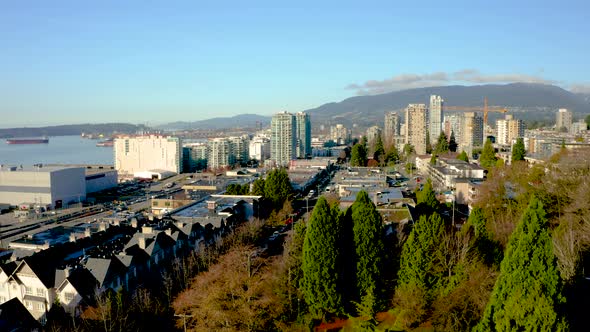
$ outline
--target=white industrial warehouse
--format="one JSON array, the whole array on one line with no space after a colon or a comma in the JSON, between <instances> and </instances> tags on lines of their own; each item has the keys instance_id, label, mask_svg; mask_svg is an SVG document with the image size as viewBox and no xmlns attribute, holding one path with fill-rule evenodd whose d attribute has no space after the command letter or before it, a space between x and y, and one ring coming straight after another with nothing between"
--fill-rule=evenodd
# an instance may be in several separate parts
<instances>
[{"instance_id":1,"label":"white industrial warehouse","mask_svg":"<svg viewBox=\"0 0 590 332\"><path fill-rule=\"evenodd\" d=\"M32 166L21 167L0 165L0 204L8 204L14 206L24 204L38 206L51 209L66 207L71 204L81 202L86 199L86 194L103 190L117 186L117 171L108 169L93 169L84 167L50 166L37 164Z\"/></svg>"}]
</instances>

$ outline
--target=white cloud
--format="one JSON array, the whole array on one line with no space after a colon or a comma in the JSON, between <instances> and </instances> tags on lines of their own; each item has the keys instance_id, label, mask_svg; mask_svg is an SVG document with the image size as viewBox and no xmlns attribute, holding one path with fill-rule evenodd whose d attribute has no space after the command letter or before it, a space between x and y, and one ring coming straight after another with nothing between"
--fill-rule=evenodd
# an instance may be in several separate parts
<instances>
[{"instance_id":1,"label":"white cloud","mask_svg":"<svg viewBox=\"0 0 590 332\"><path fill-rule=\"evenodd\" d=\"M383 80L369 80L362 84L351 84L346 87L348 89L357 90L357 95L377 94L414 88L443 85L449 83L449 78L447 74L443 72L436 72L429 74L402 74Z\"/></svg>"},{"instance_id":2,"label":"white cloud","mask_svg":"<svg viewBox=\"0 0 590 332\"><path fill-rule=\"evenodd\" d=\"M569 90L574 93L579 93L590 94L590 84L572 84Z\"/></svg>"},{"instance_id":3,"label":"white cloud","mask_svg":"<svg viewBox=\"0 0 590 332\"><path fill-rule=\"evenodd\" d=\"M533 75L512 73L513 74L502 74L486 75L481 73L477 70L473 69L466 69L453 73L453 80L458 81L473 83L510 83L517 82L534 83L553 84L557 83L556 81L543 78L543 77Z\"/></svg>"},{"instance_id":4,"label":"white cloud","mask_svg":"<svg viewBox=\"0 0 590 332\"><path fill-rule=\"evenodd\" d=\"M357 95L370 95L415 88L447 85L453 83L472 83L476 84L493 83L506 83L521 82L534 83L555 84L557 81L546 79L540 76L514 73L510 74L504 74L486 75L481 73L475 69L464 69L453 73L438 72L423 74L417 74L407 73L394 76L388 79L380 80L370 80L360 84L355 83L347 85L346 89L355 90Z\"/></svg>"}]
</instances>

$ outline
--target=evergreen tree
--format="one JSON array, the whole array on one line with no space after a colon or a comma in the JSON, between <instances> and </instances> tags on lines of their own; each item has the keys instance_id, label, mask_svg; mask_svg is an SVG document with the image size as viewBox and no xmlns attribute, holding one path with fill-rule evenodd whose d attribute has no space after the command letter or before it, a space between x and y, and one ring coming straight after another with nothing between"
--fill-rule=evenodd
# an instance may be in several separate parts
<instances>
[{"instance_id":1,"label":"evergreen tree","mask_svg":"<svg viewBox=\"0 0 590 332\"><path fill-rule=\"evenodd\" d=\"M549 225L541 202L533 196L518 225L508 243L505 256L501 264L499 276L481 322L475 330L482 331L513 331L517 330L536 331L562 331L567 330L567 324L560 309L566 300L562 294L562 283L553 251L552 241L549 232Z\"/></svg>"},{"instance_id":2,"label":"evergreen tree","mask_svg":"<svg viewBox=\"0 0 590 332\"><path fill-rule=\"evenodd\" d=\"M276 169L269 172L264 183L264 194L265 198L269 200L273 205L275 209L281 208L283 204L288 198L292 191L292 187L287 171L283 168L279 168L281 169Z\"/></svg>"},{"instance_id":3,"label":"evergreen tree","mask_svg":"<svg viewBox=\"0 0 590 332\"><path fill-rule=\"evenodd\" d=\"M396 163L400 161L400 156L396 146L395 145L391 145L388 150L386 154L385 159L386 163L391 166L395 165Z\"/></svg>"},{"instance_id":4,"label":"evergreen tree","mask_svg":"<svg viewBox=\"0 0 590 332\"><path fill-rule=\"evenodd\" d=\"M433 153L430 160L430 164L434 166L435 164L436 166L437 156L437 155Z\"/></svg>"},{"instance_id":5,"label":"evergreen tree","mask_svg":"<svg viewBox=\"0 0 590 332\"><path fill-rule=\"evenodd\" d=\"M493 240L487 229L485 217L481 208L475 207L471 212L465 225L462 227L461 232L466 233L473 233L473 243L472 248L483 260L487 265L497 264L501 261L502 255L501 249L498 243Z\"/></svg>"},{"instance_id":6,"label":"evergreen tree","mask_svg":"<svg viewBox=\"0 0 590 332\"><path fill-rule=\"evenodd\" d=\"M524 159L524 158L526 154L523 138L518 138L516 142L512 147L512 162L525 160Z\"/></svg>"},{"instance_id":7,"label":"evergreen tree","mask_svg":"<svg viewBox=\"0 0 590 332\"><path fill-rule=\"evenodd\" d=\"M265 180L261 178L259 178L253 182L251 194L253 195L264 196L265 184Z\"/></svg>"},{"instance_id":8,"label":"evergreen tree","mask_svg":"<svg viewBox=\"0 0 590 332\"><path fill-rule=\"evenodd\" d=\"M432 187L432 183L429 178L426 183L421 190L416 193L417 203L416 209L419 215L429 215L433 212L437 211L439 206L439 202L436 197L436 195Z\"/></svg>"},{"instance_id":9,"label":"evergreen tree","mask_svg":"<svg viewBox=\"0 0 590 332\"><path fill-rule=\"evenodd\" d=\"M449 150L452 152L456 152L457 150L458 144L457 144L455 136L454 131L451 131L451 133L449 141Z\"/></svg>"},{"instance_id":10,"label":"evergreen tree","mask_svg":"<svg viewBox=\"0 0 590 332\"><path fill-rule=\"evenodd\" d=\"M486 139L482 152L479 158L480 164L484 168L488 169L494 166L496 163L497 158L495 154L495 150L490 140Z\"/></svg>"},{"instance_id":11,"label":"evergreen tree","mask_svg":"<svg viewBox=\"0 0 590 332\"><path fill-rule=\"evenodd\" d=\"M366 136L367 135L363 135L361 139L360 144L364 146L366 150L368 148L367 146L368 140Z\"/></svg>"},{"instance_id":12,"label":"evergreen tree","mask_svg":"<svg viewBox=\"0 0 590 332\"><path fill-rule=\"evenodd\" d=\"M375 206L365 191L361 191L357 195L355 202L352 206L352 214L354 241L356 252L356 283L357 292L355 299L358 301L367 294L371 290L376 290L381 289L380 284L382 270L384 258L384 245L383 240L384 232L382 218Z\"/></svg>"},{"instance_id":13,"label":"evergreen tree","mask_svg":"<svg viewBox=\"0 0 590 332\"><path fill-rule=\"evenodd\" d=\"M365 145L361 143L357 144L355 144L352 149L350 162L351 166L358 166L362 167L366 166L367 162L367 151Z\"/></svg>"},{"instance_id":14,"label":"evergreen tree","mask_svg":"<svg viewBox=\"0 0 590 332\"><path fill-rule=\"evenodd\" d=\"M321 196L314 209L307 228L304 242L302 267L303 273L302 287L305 300L312 312L317 315L322 315L326 313L341 313L343 310L341 293L338 285L341 268L341 258L338 248L339 242L338 235L340 231L339 224L325 198Z\"/></svg>"},{"instance_id":15,"label":"evergreen tree","mask_svg":"<svg viewBox=\"0 0 590 332\"><path fill-rule=\"evenodd\" d=\"M436 213L432 213L429 218L423 214L415 224L406 242L403 246L400 258L399 283L400 287L405 287L409 285L417 287L431 296L437 288L443 276L443 272L435 267L441 237L444 231L444 224L442 218Z\"/></svg>"},{"instance_id":16,"label":"evergreen tree","mask_svg":"<svg viewBox=\"0 0 590 332\"><path fill-rule=\"evenodd\" d=\"M436 146L435 152L438 154L440 154L445 153L449 151L449 144L448 139L445 133L443 132L441 132L439 136L437 141Z\"/></svg>"},{"instance_id":17,"label":"evergreen tree","mask_svg":"<svg viewBox=\"0 0 590 332\"><path fill-rule=\"evenodd\" d=\"M385 152L383 142L381 136L382 135L378 135L376 140L374 148L373 159L377 161L380 161L380 158L385 155Z\"/></svg>"},{"instance_id":18,"label":"evergreen tree","mask_svg":"<svg viewBox=\"0 0 590 332\"><path fill-rule=\"evenodd\" d=\"M458 160L462 160L466 162L469 162L469 159L467 153L464 151L462 151L457 157Z\"/></svg>"}]
</instances>

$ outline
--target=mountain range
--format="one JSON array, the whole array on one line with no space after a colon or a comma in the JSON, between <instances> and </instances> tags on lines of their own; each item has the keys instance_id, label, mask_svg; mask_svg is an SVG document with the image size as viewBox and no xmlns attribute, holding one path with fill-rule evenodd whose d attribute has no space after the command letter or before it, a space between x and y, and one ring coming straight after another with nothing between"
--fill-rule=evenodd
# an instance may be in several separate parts
<instances>
[{"instance_id":1,"label":"mountain range","mask_svg":"<svg viewBox=\"0 0 590 332\"><path fill-rule=\"evenodd\" d=\"M176 130L199 129L209 129L216 130L226 128L254 128L258 125L264 127L270 124L271 117L254 114L241 114L230 117L219 117L203 120L191 122L178 121L158 126L159 129L166 130Z\"/></svg>"},{"instance_id":2,"label":"mountain range","mask_svg":"<svg viewBox=\"0 0 590 332\"><path fill-rule=\"evenodd\" d=\"M409 103L429 103L429 97L434 94L442 96L447 106L458 106L479 107L483 106L483 100L486 96L490 106L501 106L506 108L518 118L525 120L538 120L553 123L555 119L555 113L558 108L566 108L573 111L575 120L583 114L590 113L590 94L574 93L553 85L530 83L513 83L501 85L494 84L470 86L442 86L410 89L382 94L350 97L339 102L330 102L304 112L310 113L314 126L341 123L350 128L354 124L361 128L376 125L382 125L385 112L403 110ZM18 128L0 129L0 137L23 137L69 135L79 135L83 132L92 133L134 133L141 130L145 130L145 126L120 123L110 123L108 124L90 124L68 125L32 128ZM272 117L254 114L242 114L230 117L219 117L198 121L178 121L156 127L162 130L173 130L202 129L217 130L228 128L246 128L267 127ZM502 115L497 113L490 113L490 122Z\"/></svg>"},{"instance_id":3,"label":"mountain range","mask_svg":"<svg viewBox=\"0 0 590 332\"><path fill-rule=\"evenodd\" d=\"M319 123L342 123L348 126L354 123L361 126L366 126L383 122L384 113L390 111L401 110L411 103L424 103L428 105L430 95L441 95L445 101L445 105L479 107L483 106L483 98L487 97L489 106L501 106L507 108L512 112L520 112L519 117L524 119L537 120L555 120L554 113L559 108L567 108L578 114L590 113L590 101L587 95L576 94L553 85L526 83L513 83L502 85L452 86L443 86L411 89L376 95L358 96L352 97L336 103L328 103L306 111L311 114L313 121ZM489 114L491 120L498 115Z\"/></svg>"}]
</instances>

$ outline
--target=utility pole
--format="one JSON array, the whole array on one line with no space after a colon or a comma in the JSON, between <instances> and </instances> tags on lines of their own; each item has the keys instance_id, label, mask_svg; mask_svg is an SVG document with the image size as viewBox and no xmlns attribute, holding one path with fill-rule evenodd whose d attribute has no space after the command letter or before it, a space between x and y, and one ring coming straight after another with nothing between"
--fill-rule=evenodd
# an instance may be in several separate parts
<instances>
[{"instance_id":1,"label":"utility pole","mask_svg":"<svg viewBox=\"0 0 590 332\"><path fill-rule=\"evenodd\" d=\"M452 197L453 201L452 208L452 225L454 229L455 226L455 222L454 218L455 212L455 203L456 197L454 192L453 191Z\"/></svg>"},{"instance_id":2,"label":"utility pole","mask_svg":"<svg viewBox=\"0 0 590 332\"><path fill-rule=\"evenodd\" d=\"M193 317L193 315L181 314L176 314L173 316L178 317L182 317L183 319L183 324L184 332L186 332L186 318L189 317Z\"/></svg>"}]
</instances>

